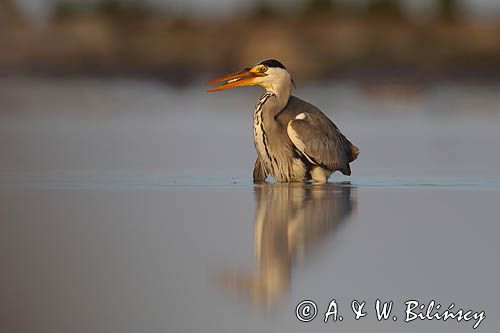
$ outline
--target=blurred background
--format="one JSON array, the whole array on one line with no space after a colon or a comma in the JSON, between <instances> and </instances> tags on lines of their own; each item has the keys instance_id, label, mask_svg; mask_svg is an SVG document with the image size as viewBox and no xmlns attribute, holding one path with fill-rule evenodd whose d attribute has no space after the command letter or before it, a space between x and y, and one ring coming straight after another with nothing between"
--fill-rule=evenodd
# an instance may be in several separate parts
<instances>
[{"instance_id":1,"label":"blurred background","mask_svg":"<svg viewBox=\"0 0 500 333\"><path fill-rule=\"evenodd\" d=\"M285 64L297 85L296 95L316 105L332 118L355 144L361 145L363 163L355 163L357 175L469 175L473 174L496 175L500 162L490 151L494 150L490 129L496 132L495 121L500 109L500 3L490 0L348 0L239 1L217 0L204 1L68 0L0 0L0 115L3 125L2 167L6 171L42 174L66 172L79 174L123 171L127 174L143 173L246 176L254 158L250 120L259 88L236 89L226 93L207 94L205 84L209 79L250 66L264 59L276 58ZM218 149L205 149L206 142ZM239 156L228 163L227 156Z\"/></svg>"},{"instance_id":2,"label":"blurred background","mask_svg":"<svg viewBox=\"0 0 500 333\"><path fill-rule=\"evenodd\" d=\"M353 79L365 82L374 79L398 80L425 83L441 80L462 80L478 82L499 81L500 74L500 2L492 0L295 0L289 1L243 0L239 1L219 0L198 1L193 0L0 0L0 74L5 75L23 74L27 75L68 76L83 75L148 77L164 80L173 85L185 85L200 77L223 72L255 63L264 58L277 58L291 68L297 80L324 80Z\"/></svg>"}]
</instances>

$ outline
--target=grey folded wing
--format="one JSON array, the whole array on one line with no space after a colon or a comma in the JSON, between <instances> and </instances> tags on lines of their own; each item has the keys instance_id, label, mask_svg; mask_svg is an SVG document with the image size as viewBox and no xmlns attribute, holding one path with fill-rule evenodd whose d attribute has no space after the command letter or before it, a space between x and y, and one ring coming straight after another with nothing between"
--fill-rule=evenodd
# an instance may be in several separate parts
<instances>
[{"instance_id":1,"label":"grey folded wing","mask_svg":"<svg viewBox=\"0 0 500 333\"><path fill-rule=\"evenodd\" d=\"M339 170L346 175L350 175L350 170L349 163L356 159L359 152L358 148L351 143L327 117L319 112L305 112L298 115L287 124L287 133L290 139L297 149L311 164L320 166L331 171Z\"/></svg>"}]
</instances>

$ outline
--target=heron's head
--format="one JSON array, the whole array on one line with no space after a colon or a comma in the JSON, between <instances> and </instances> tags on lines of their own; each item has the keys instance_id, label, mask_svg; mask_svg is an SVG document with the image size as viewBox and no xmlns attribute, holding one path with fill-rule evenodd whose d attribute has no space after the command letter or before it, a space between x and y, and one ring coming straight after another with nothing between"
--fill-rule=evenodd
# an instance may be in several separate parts
<instances>
[{"instance_id":1,"label":"heron's head","mask_svg":"<svg viewBox=\"0 0 500 333\"><path fill-rule=\"evenodd\" d=\"M269 91L278 92L282 89L291 90L291 86L293 82L290 75L282 63L273 59L265 60L250 68L246 68L241 71L223 76L209 82L208 85L223 83L222 85L206 90L209 92L219 91L235 87L258 85Z\"/></svg>"}]
</instances>

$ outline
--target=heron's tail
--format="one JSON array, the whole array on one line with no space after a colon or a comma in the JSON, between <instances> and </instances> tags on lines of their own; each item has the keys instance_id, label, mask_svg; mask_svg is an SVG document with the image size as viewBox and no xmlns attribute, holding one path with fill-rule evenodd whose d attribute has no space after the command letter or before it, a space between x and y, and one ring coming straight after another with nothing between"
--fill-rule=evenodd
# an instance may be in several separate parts
<instances>
[{"instance_id":1,"label":"heron's tail","mask_svg":"<svg viewBox=\"0 0 500 333\"><path fill-rule=\"evenodd\" d=\"M351 175L351 171L350 166L351 165L347 164L340 170L343 175L349 176Z\"/></svg>"},{"instance_id":2,"label":"heron's tail","mask_svg":"<svg viewBox=\"0 0 500 333\"><path fill-rule=\"evenodd\" d=\"M339 171L343 172L341 173L347 176L351 175L351 171L349 163L353 161L358 157L359 153L359 148L351 143L352 142L348 142L349 150L350 154L348 163L346 163L344 167Z\"/></svg>"},{"instance_id":3,"label":"heron's tail","mask_svg":"<svg viewBox=\"0 0 500 333\"><path fill-rule=\"evenodd\" d=\"M353 144L349 142L349 146L351 154L350 162L356 160L359 154L359 148Z\"/></svg>"}]
</instances>

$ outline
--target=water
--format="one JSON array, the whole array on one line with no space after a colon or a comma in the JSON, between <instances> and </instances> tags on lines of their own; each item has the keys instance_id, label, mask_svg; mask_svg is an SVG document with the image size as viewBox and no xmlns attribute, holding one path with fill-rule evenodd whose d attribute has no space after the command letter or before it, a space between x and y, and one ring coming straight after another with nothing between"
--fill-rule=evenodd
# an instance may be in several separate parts
<instances>
[{"instance_id":1,"label":"water","mask_svg":"<svg viewBox=\"0 0 500 333\"><path fill-rule=\"evenodd\" d=\"M500 200L500 158L497 153L500 140L500 87L435 86L413 96L367 95L354 84L300 87L296 94L319 105L361 150L360 158L352 165L353 177L334 175L328 185L252 185L250 176L255 156L252 140L251 121L257 90L239 90L218 94L205 94L199 86L177 91L157 83L125 80L63 80L1 79L0 86L0 258L2 264L0 314L1 331L82 332L209 332L334 331L419 332L423 331L470 332L475 321L404 321L405 300L436 301L446 308L453 302L457 309L485 311L487 317L478 328L486 332L499 330L500 307L498 303L498 204ZM300 323L295 316L296 304L305 299L316 301L319 314L311 323ZM397 320L377 321L374 311L375 299L392 300ZM332 298L337 301L343 321L323 323L322 318ZM366 301L367 316L356 321L350 308L352 300Z\"/></svg>"}]
</instances>

